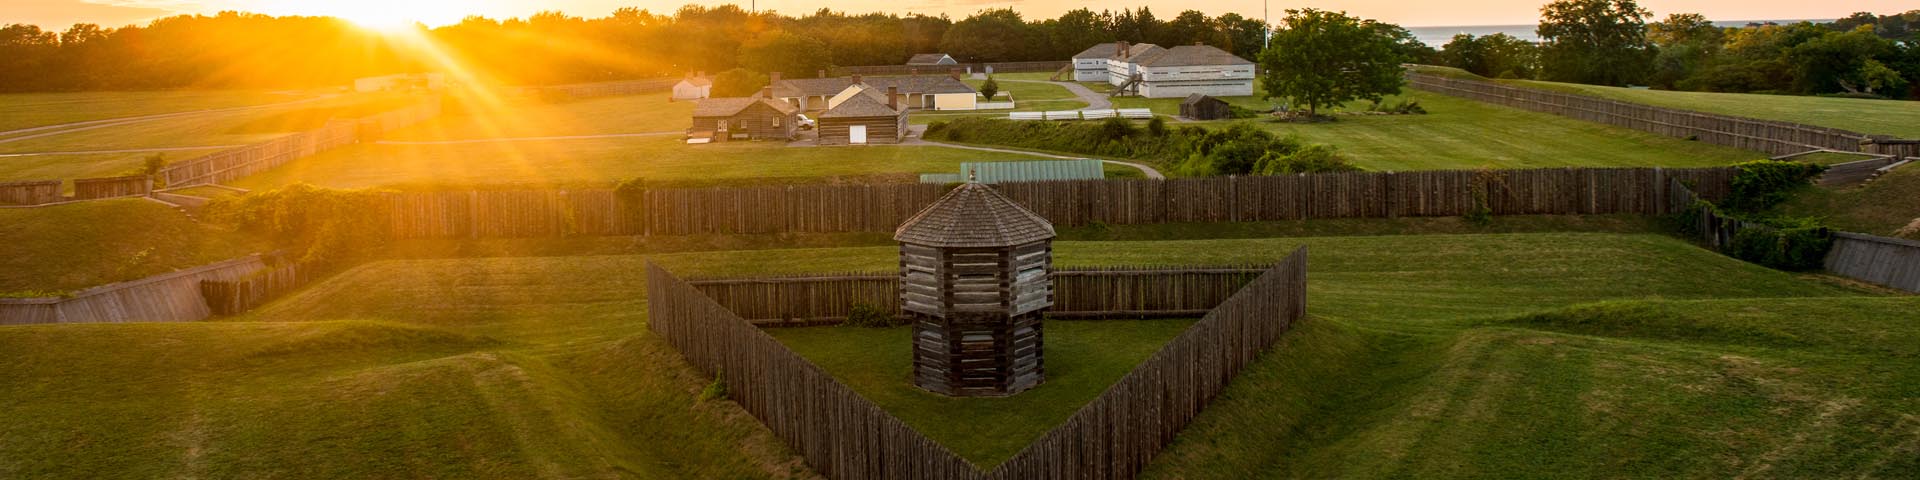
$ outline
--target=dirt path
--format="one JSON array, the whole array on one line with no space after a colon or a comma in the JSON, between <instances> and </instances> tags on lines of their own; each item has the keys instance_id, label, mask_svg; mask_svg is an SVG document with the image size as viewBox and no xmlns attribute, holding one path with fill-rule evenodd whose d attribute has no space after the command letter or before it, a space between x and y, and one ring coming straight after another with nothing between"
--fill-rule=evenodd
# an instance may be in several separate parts
<instances>
[{"instance_id":1,"label":"dirt path","mask_svg":"<svg viewBox=\"0 0 1920 480\"><path fill-rule=\"evenodd\" d=\"M1105 110L1115 108L1106 96L1093 91L1084 86L1074 82L1061 82L1030 80L1000 80L1006 82L1049 84L1061 86L1073 93L1081 100L1089 105L1079 110Z\"/></svg>"}]
</instances>

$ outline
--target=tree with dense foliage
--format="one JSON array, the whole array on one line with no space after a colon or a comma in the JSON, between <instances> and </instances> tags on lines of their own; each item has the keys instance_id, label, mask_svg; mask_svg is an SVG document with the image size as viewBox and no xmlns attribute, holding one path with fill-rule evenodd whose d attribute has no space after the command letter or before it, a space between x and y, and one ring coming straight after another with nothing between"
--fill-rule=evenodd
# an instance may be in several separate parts
<instances>
[{"instance_id":1,"label":"tree with dense foliage","mask_svg":"<svg viewBox=\"0 0 1920 480\"><path fill-rule=\"evenodd\" d=\"M1445 65L1463 69L1475 74L1492 78L1532 79L1537 77L1539 56L1538 47L1533 43L1501 33L1475 37L1470 34L1457 34L1437 55Z\"/></svg>"},{"instance_id":2,"label":"tree with dense foliage","mask_svg":"<svg viewBox=\"0 0 1920 480\"><path fill-rule=\"evenodd\" d=\"M1550 80L1605 85L1626 85L1643 80L1655 52L1648 40L1646 22L1652 13L1632 0L1559 0L1542 7L1542 19L1536 31L1543 42L1541 54L1545 77Z\"/></svg>"},{"instance_id":3,"label":"tree with dense foliage","mask_svg":"<svg viewBox=\"0 0 1920 480\"><path fill-rule=\"evenodd\" d=\"M979 86L978 91L986 100L991 101L999 91L999 84L992 76L988 76L983 83Z\"/></svg>"},{"instance_id":4,"label":"tree with dense foliage","mask_svg":"<svg viewBox=\"0 0 1920 480\"><path fill-rule=\"evenodd\" d=\"M768 83L769 77L761 73L739 68L723 71L712 79L713 83L710 93L713 97L742 97L749 96L755 93Z\"/></svg>"},{"instance_id":5,"label":"tree with dense foliage","mask_svg":"<svg viewBox=\"0 0 1920 480\"><path fill-rule=\"evenodd\" d=\"M1030 49L1039 40L1027 26L1019 13L1009 8L986 10L955 23L946 33L941 45L941 50L964 62L973 62L1001 58L1022 58L1021 52Z\"/></svg>"},{"instance_id":6,"label":"tree with dense foliage","mask_svg":"<svg viewBox=\"0 0 1920 480\"><path fill-rule=\"evenodd\" d=\"M1274 33L1271 46L1259 56L1260 80L1268 97L1284 97L1306 105L1309 115L1317 115L1319 108L1357 100L1377 101L1386 96L1399 93L1405 82L1402 65L1405 60L1398 52L1395 39L1385 33L1371 20L1363 20L1343 13L1310 9L1290 10L1284 20L1285 28Z\"/></svg>"},{"instance_id":7,"label":"tree with dense foliage","mask_svg":"<svg viewBox=\"0 0 1920 480\"><path fill-rule=\"evenodd\" d=\"M778 30L764 33L742 45L739 57L740 64L747 69L763 72L782 72L789 75L799 76L831 67L833 57L830 49L822 42L813 38Z\"/></svg>"},{"instance_id":8,"label":"tree with dense foliage","mask_svg":"<svg viewBox=\"0 0 1920 480\"><path fill-rule=\"evenodd\" d=\"M1646 25L1648 40L1657 50L1650 71L1649 84L1658 87L1672 89L1680 82L1704 67L1718 55L1726 33L1702 15L1693 13L1677 13L1670 15L1664 20Z\"/></svg>"}]
</instances>

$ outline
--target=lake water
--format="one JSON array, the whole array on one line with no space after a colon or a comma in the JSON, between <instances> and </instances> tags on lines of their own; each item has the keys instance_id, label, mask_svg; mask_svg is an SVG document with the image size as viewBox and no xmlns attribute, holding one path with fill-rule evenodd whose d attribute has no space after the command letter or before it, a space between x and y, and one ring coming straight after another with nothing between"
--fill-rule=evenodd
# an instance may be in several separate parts
<instances>
[{"instance_id":1,"label":"lake water","mask_svg":"<svg viewBox=\"0 0 1920 480\"><path fill-rule=\"evenodd\" d=\"M1463 33L1478 36L1502 33L1528 41L1539 41L1536 32L1537 24L1522 25L1458 26L1407 27L1420 41L1435 48L1439 48L1449 42L1454 35ZM1722 27L1739 27L1754 23L1772 22L1782 24L1796 23L1801 21L1824 22L1831 22L1833 19L1817 19L1813 20L1761 20L1717 21L1713 23Z\"/></svg>"}]
</instances>

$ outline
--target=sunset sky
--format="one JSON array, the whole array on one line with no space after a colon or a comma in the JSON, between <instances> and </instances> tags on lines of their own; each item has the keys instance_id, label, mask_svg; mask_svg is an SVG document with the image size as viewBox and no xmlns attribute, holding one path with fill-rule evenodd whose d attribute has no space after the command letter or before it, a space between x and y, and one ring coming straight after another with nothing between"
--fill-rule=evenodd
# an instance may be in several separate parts
<instances>
[{"instance_id":1,"label":"sunset sky","mask_svg":"<svg viewBox=\"0 0 1920 480\"><path fill-rule=\"evenodd\" d=\"M345 17L403 17L433 25L456 22L465 15L476 14L497 18L525 16L540 10L560 10L576 16L597 17L628 5L667 13L688 2L715 5L733 2L691 2L676 0L306 0L5 0L0 3L0 24L27 23L59 30L72 23L95 23L111 26L139 24L161 16L238 10L279 15L327 15ZM826 2L814 0L760 0L757 7L787 14L802 14L827 6L847 12L886 11L896 13L947 14L956 18L984 8L1012 7L1031 17L1052 17L1071 9L1084 7L1096 10L1144 5L1165 17L1196 6L1212 16L1231 11L1255 17L1261 15L1261 0L1141 0L1114 2L1079 0L849 0ZM1537 22L1539 6L1548 0L1490 0L1463 2L1409 2L1402 0L1344 0L1274 1L1270 5L1274 12L1306 6L1338 10L1408 26L1437 26L1527 24ZM1911 0L1853 0L1837 2L1798 0L1647 0L1640 2L1660 16L1677 12L1700 12L1715 20L1838 18L1859 10L1890 14L1917 8Z\"/></svg>"}]
</instances>

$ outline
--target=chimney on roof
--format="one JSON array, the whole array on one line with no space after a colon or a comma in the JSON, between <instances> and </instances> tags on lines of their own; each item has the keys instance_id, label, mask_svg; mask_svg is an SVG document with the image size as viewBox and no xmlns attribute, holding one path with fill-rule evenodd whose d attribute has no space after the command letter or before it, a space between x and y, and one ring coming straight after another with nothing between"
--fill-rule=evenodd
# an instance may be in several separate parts
<instances>
[{"instance_id":1,"label":"chimney on roof","mask_svg":"<svg viewBox=\"0 0 1920 480\"><path fill-rule=\"evenodd\" d=\"M769 73L769 83L775 83L781 81L782 76L781 72L776 71Z\"/></svg>"},{"instance_id":2,"label":"chimney on roof","mask_svg":"<svg viewBox=\"0 0 1920 480\"><path fill-rule=\"evenodd\" d=\"M699 77L706 77L706 75L704 71L697 71L696 76Z\"/></svg>"},{"instance_id":3,"label":"chimney on roof","mask_svg":"<svg viewBox=\"0 0 1920 480\"><path fill-rule=\"evenodd\" d=\"M898 99L899 95L897 86L889 86L887 94L888 100L888 106L890 109L897 110L899 109L899 104Z\"/></svg>"},{"instance_id":4,"label":"chimney on roof","mask_svg":"<svg viewBox=\"0 0 1920 480\"><path fill-rule=\"evenodd\" d=\"M821 70L817 70L817 74L818 78L827 78L827 71L823 69Z\"/></svg>"},{"instance_id":5,"label":"chimney on roof","mask_svg":"<svg viewBox=\"0 0 1920 480\"><path fill-rule=\"evenodd\" d=\"M1118 44L1118 51L1121 58L1126 58L1130 56L1130 43L1125 41L1119 41Z\"/></svg>"},{"instance_id":6,"label":"chimney on roof","mask_svg":"<svg viewBox=\"0 0 1920 480\"><path fill-rule=\"evenodd\" d=\"M1205 46L1205 43L1201 41L1196 41L1192 44L1195 46Z\"/></svg>"},{"instance_id":7,"label":"chimney on roof","mask_svg":"<svg viewBox=\"0 0 1920 480\"><path fill-rule=\"evenodd\" d=\"M862 75L858 73L855 73L850 76L850 80L851 84L857 85L863 83L862 79Z\"/></svg>"},{"instance_id":8,"label":"chimney on roof","mask_svg":"<svg viewBox=\"0 0 1920 480\"><path fill-rule=\"evenodd\" d=\"M956 80L960 80L962 75L960 69L954 68L949 70L949 76Z\"/></svg>"},{"instance_id":9,"label":"chimney on roof","mask_svg":"<svg viewBox=\"0 0 1920 480\"><path fill-rule=\"evenodd\" d=\"M912 76L917 76L919 72L917 68L910 68L908 73Z\"/></svg>"},{"instance_id":10,"label":"chimney on roof","mask_svg":"<svg viewBox=\"0 0 1920 480\"><path fill-rule=\"evenodd\" d=\"M772 93L772 88L770 85L763 88L758 94L758 98L767 99L773 98Z\"/></svg>"}]
</instances>

